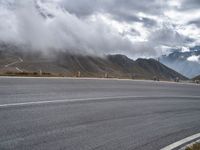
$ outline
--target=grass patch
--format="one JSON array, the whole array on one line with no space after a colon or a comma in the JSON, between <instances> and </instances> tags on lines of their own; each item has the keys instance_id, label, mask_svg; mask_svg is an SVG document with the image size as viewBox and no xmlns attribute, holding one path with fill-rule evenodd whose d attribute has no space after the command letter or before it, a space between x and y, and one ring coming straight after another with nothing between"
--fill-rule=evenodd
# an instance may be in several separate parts
<instances>
[{"instance_id":1,"label":"grass patch","mask_svg":"<svg viewBox=\"0 0 200 150\"><path fill-rule=\"evenodd\" d=\"M193 145L186 148L185 150L200 150L200 143L197 143L193 144Z\"/></svg>"}]
</instances>

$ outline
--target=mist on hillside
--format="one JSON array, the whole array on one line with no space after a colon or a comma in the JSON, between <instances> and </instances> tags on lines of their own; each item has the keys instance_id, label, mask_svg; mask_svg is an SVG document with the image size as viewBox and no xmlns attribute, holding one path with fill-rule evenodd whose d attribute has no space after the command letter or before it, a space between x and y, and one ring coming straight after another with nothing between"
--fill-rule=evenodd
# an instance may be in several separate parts
<instances>
[{"instance_id":1,"label":"mist on hillside","mask_svg":"<svg viewBox=\"0 0 200 150\"><path fill-rule=\"evenodd\" d=\"M101 55L105 53L110 53L124 50L129 51L133 49L133 43L128 39L124 38L105 22L101 16L96 16L96 20L92 20L92 16L87 18L79 18L75 15L71 14L60 6L55 2L44 2L40 1L24 0L19 0L15 1L11 0L12 1L5 1L1 2L0 17L0 22L4 22L0 26L0 38L1 42L13 44L29 50L37 50L46 52L54 50L55 51L66 51L72 53L80 53L97 54Z\"/></svg>"},{"instance_id":2,"label":"mist on hillside","mask_svg":"<svg viewBox=\"0 0 200 150\"><path fill-rule=\"evenodd\" d=\"M156 57L167 52L166 47L169 48L175 46L185 46L188 42L192 42L195 40L182 34L175 29L173 24L167 20L163 14L165 10L170 8L171 4L167 2L156 2L152 3L152 7L156 7L160 9L150 11L146 9L145 0L139 3L136 1L130 0L120 6L120 0L116 1L112 0L110 2L95 0L91 2L87 0L81 1L48 0L47 0L0 0L0 42L17 46L28 51L39 51L47 54L51 52L59 51L77 54L90 54L95 55L114 54L119 53L128 55L133 58L142 57Z\"/></svg>"}]
</instances>

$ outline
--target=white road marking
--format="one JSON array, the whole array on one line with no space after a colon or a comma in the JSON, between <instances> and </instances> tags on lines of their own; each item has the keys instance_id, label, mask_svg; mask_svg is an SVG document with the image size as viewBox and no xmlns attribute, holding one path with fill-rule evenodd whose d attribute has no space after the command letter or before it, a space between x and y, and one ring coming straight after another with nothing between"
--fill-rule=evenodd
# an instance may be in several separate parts
<instances>
[{"instance_id":1,"label":"white road marking","mask_svg":"<svg viewBox=\"0 0 200 150\"><path fill-rule=\"evenodd\" d=\"M163 148L160 150L172 150L186 143L194 140L200 138L200 133L193 135L189 137L183 139L170 145Z\"/></svg>"},{"instance_id":2,"label":"white road marking","mask_svg":"<svg viewBox=\"0 0 200 150\"><path fill-rule=\"evenodd\" d=\"M191 96L187 97L183 96L184 97L178 96L170 96L172 97L160 96L156 97L156 96L151 97L147 96L119 96L117 97L108 97L92 98L88 98L72 99L56 100L42 101L28 102L16 103L0 104L0 108L2 108L14 106L21 106L34 105L45 104L62 103L74 102L89 101L107 100L112 99L130 98L137 99L135 98L142 99L140 98L148 99L146 98L150 99L167 98L191 98L200 99L200 96Z\"/></svg>"}]
</instances>

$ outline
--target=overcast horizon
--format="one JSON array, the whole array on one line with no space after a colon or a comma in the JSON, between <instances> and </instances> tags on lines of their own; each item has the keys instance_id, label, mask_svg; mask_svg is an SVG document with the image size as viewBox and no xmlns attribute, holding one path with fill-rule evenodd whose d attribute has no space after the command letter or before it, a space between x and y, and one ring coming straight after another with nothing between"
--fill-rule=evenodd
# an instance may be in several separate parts
<instances>
[{"instance_id":1,"label":"overcast horizon","mask_svg":"<svg viewBox=\"0 0 200 150\"><path fill-rule=\"evenodd\" d=\"M170 49L179 48L187 52L189 47L195 46L200 44L200 0L139 0L141 1L133 0L74 0L76 1L68 0L0 0L0 42L13 43L19 45L26 45L30 46L32 50L40 50L46 52L56 50L85 54L84 53L101 55L106 54L118 53L125 54L131 57L156 57L168 53Z\"/></svg>"}]
</instances>

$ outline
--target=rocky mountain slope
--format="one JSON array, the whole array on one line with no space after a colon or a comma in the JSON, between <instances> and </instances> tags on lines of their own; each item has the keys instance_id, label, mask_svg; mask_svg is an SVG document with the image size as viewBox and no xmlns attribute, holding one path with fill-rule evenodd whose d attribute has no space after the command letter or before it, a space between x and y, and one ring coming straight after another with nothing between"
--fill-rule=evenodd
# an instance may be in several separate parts
<instances>
[{"instance_id":1,"label":"rocky mountain slope","mask_svg":"<svg viewBox=\"0 0 200 150\"><path fill-rule=\"evenodd\" d=\"M153 59L138 59L135 61L123 55L110 55L102 57L92 56L74 55L62 52L58 52L51 55L45 56L38 52L20 52L14 48L15 50L12 48L5 47L0 49L0 73L3 74L15 72L36 72L34 73L43 72L50 73L55 75L70 76L76 76L78 72L84 77L103 77L107 76L110 77L125 78L148 79L152 79L155 75L161 79L166 80L173 80L177 77L183 80L187 79L187 78L173 70Z\"/></svg>"},{"instance_id":2,"label":"rocky mountain slope","mask_svg":"<svg viewBox=\"0 0 200 150\"><path fill-rule=\"evenodd\" d=\"M195 80L199 80L200 82L200 75L197 76L193 78L194 82Z\"/></svg>"}]
</instances>

